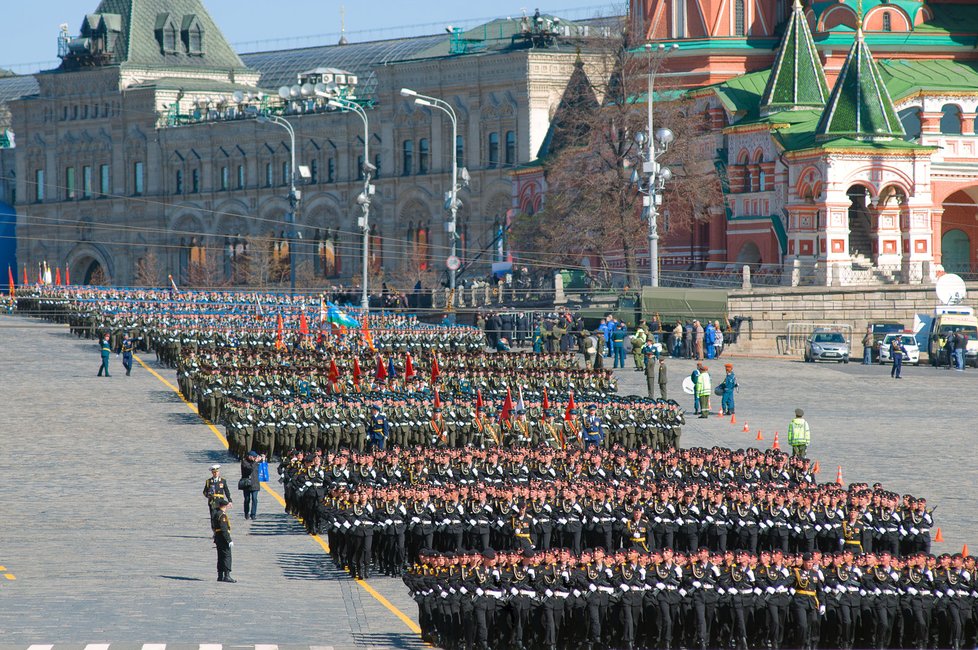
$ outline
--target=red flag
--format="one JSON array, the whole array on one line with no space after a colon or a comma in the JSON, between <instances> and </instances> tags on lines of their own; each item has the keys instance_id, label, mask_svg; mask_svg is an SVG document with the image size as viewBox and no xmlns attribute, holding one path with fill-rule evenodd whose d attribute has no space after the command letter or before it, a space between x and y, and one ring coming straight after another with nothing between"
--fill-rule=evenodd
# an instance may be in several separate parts
<instances>
[{"instance_id":1,"label":"red flag","mask_svg":"<svg viewBox=\"0 0 978 650\"><path fill-rule=\"evenodd\" d=\"M361 370L358 358L354 357L353 364L353 378L354 384L359 385L361 378Z\"/></svg>"},{"instance_id":2,"label":"red flag","mask_svg":"<svg viewBox=\"0 0 978 650\"><path fill-rule=\"evenodd\" d=\"M284 347L284 342L283 338L284 334L284 325L282 316L280 313L277 315L276 332L276 348L280 348Z\"/></svg>"},{"instance_id":3,"label":"red flag","mask_svg":"<svg viewBox=\"0 0 978 650\"><path fill-rule=\"evenodd\" d=\"M564 419L566 421L573 421L573 415L571 414L571 410L576 408L574 401L574 397L573 392L570 392L569 399L565 412Z\"/></svg>"},{"instance_id":4,"label":"red flag","mask_svg":"<svg viewBox=\"0 0 978 650\"><path fill-rule=\"evenodd\" d=\"M334 383L338 381L340 374L336 365L335 360L331 358L329 368L328 375L328 379L330 383Z\"/></svg>"},{"instance_id":5,"label":"red flag","mask_svg":"<svg viewBox=\"0 0 978 650\"><path fill-rule=\"evenodd\" d=\"M546 387L544 387L542 400L541 407L541 420L545 419L546 413L550 408L550 404Z\"/></svg>"},{"instance_id":6,"label":"red flag","mask_svg":"<svg viewBox=\"0 0 978 650\"><path fill-rule=\"evenodd\" d=\"M300 322L299 329L300 333L306 336L309 334L309 328L305 312L303 310L300 314Z\"/></svg>"},{"instance_id":7,"label":"red flag","mask_svg":"<svg viewBox=\"0 0 978 650\"><path fill-rule=\"evenodd\" d=\"M409 352L406 356L404 376L406 380L413 379L416 373L415 372L411 355Z\"/></svg>"},{"instance_id":8,"label":"red flag","mask_svg":"<svg viewBox=\"0 0 978 650\"><path fill-rule=\"evenodd\" d=\"M23 286L25 286L29 285L29 282L27 268L26 263L23 268Z\"/></svg>"},{"instance_id":9,"label":"red flag","mask_svg":"<svg viewBox=\"0 0 978 650\"><path fill-rule=\"evenodd\" d=\"M434 385L437 383L438 378L440 375L440 370L437 358L437 356L432 356L431 375L431 384Z\"/></svg>"},{"instance_id":10,"label":"red flag","mask_svg":"<svg viewBox=\"0 0 978 650\"><path fill-rule=\"evenodd\" d=\"M484 409L484 404L481 392L481 389L477 389L476 411L480 412Z\"/></svg>"},{"instance_id":11,"label":"red flag","mask_svg":"<svg viewBox=\"0 0 978 650\"><path fill-rule=\"evenodd\" d=\"M507 387L507 394L500 415L500 421L510 420L514 408L511 394L511 390Z\"/></svg>"},{"instance_id":12,"label":"red flag","mask_svg":"<svg viewBox=\"0 0 978 650\"><path fill-rule=\"evenodd\" d=\"M65 273L65 283L64 281L65 286L70 286L70 269L66 264Z\"/></svg>"},{"instance_id":13,"label":"red flag","mask_svg":"<svg viewBox=\"0 0 978 650\"><path fill-rule=\"evenodd\" d=\"M9 290L9 294L12 298L15 294L15 284L11 267L8 265L8 276Z\"/></svg>"},{"instance_id":14,"label":"red flag","mask_svg":"<svg viewBox=\"0 0 978 650\"><path fill-rule=\"evenodd\" d=\"M434 399L433 408L440 408L442 407L438 390L435 387L434 394Z\"/></svg>"},{"instance_id":15,"label":"red flag","mask_svg":"<svg viewBox=\"0 0 978 650\"><path fill-rule=\"evenodd\" d=\"M56 270L55 281L55 285L57 286L61 286L61 274L60 267L57 267Z\"/></svg>"},{"instance_id":16,"label":"red flag","mask_svg":"<svg viewBox=\"0 0 978 650\"><path fill-rule=\"evenodd\" d=\"M376 378L379 381L385 381L388 375L386 366L383 361L382 357L379 354L377 357Z\"/></svg>"}]
</instances>

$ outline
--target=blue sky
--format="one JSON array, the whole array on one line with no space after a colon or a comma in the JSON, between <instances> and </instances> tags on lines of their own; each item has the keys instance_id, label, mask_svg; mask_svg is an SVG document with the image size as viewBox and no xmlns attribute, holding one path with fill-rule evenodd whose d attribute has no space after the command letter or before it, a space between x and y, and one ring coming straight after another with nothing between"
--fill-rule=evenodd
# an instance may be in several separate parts
<instances>
[{"instance_id":1,"label":"blue sky","mask_svg":"<svg viewBox=\"0 0 978 650\"><path fill-rule=\"evenodd\" d=\"M468 27L479 19L521 15L523 8L531 14L538 5L542 12L559 15L571 20L625 11L625 0L493 0L487 2L447 2L442 0L246 0L204 0L206 6L229 40L241 51L277 49L335 42L340 28L340 6L345 5L346 27L350 41L374 40L437 32L450 23ZM35 71L39 62L49 64L57 60L56 41L59 23L68 22L71 34L76 34L84 15L98 7L98 0L37 0L30 2L7 0L3 11L4 23L10 28L0 43L0 67L13 67L16 72L23 73Z\"/></svg>"}]
</instances>

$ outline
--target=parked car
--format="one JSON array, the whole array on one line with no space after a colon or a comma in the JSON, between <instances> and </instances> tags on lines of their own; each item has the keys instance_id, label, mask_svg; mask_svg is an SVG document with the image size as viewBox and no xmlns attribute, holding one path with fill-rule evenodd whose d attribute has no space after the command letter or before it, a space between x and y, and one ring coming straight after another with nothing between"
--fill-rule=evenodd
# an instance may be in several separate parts
<instances>
[{"instance_id":1,"label":"parked car","mask_svg":"<svg viewBox=\"0 0 978 650\"><path fill-rule=\"evenodd\" d=\"M849 363L850 347L844 335L838 331L822 329L816 329L805 342L804 359L807 363L821 360L828 361L835 361L839 363Z\"/></svg>"},{"instance_id":2,"label":"parked car","mask_svg":"<svg viewBox=\"0 0 978 650\"><path fill-rule=\"evenodd\" d=\"M897 336L901 337L904 349L904 362L918 366L920 362L920 351L915 336L911 333L892 334L892 333L884 336L879 345L878 352L878 362L881 364L892 363L892 359L890 353L890 347L893 339Z\"/></svg>"}]
</instances>

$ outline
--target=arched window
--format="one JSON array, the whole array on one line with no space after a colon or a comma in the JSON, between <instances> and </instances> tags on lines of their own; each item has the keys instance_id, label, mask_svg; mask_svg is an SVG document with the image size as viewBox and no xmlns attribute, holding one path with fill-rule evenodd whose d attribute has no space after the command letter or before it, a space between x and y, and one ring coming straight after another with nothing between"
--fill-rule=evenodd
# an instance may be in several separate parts
<instances>
[{"instance_id":1,"label":"arched window","mask_svg":"<svg viewBox=\"0 0 978 650\"><path fill-rule=\"evenodd\" d=\"M514 131L507 131L505 137L505 163L508 165L512 165L516 164L516 137Z\"/></svg>"},{"instance_id":2,"label":"arched window","mask_svg":"<svg viewBox=\"0 0 978 650\"><path fill-rule=\"evenodd\" d=\"M493 132L489 134L488 142L489 146L488 153L488 167L493 168L497 167L499 163L499 132Z\"/></svg>"},{"instance_id":3,"label":"arched window","mask_svg":"<svg viewBox=\"0 0 978 650\"><path fill-rule=\"evenodd\" d=\"M203 54L203 30L199 25L195 25L188 31L188 54L197 55Z\"/></svg>"},{"instance_id":4,"label":"arched window","mask_svg":"<svg viewBox=\"0 0 978 650\"><path fill-rule=\"evenodd\" d=\"M418 174L427 174L429 170L429 142L427 138L422 138L419 142L419 159Z\"/></svg>"},{"instance_id":5,"label":"arched window","mask_svg":"<svg viewBox=\"0 0 978 650\"><path fill-rule=\"evenodd\" d=\"M884 12L882 18L882 32L892 32L892 25L890 12Z\"/></svg>"},{"instance_id":6,"label":"arched window","mask_svg":"<svg viewBox=\"0 0 978 650\"><path fill-rule=\"evenodd\" d=\"M958 135L962 134L961 117L961 110L957 105L951 104L947 104L942 109L942 116L940 124L940 130L942 134L954 135Z\"/></svg>"},{"instance_id":7,"label":"arched window","mask_svg":"<svg viewBox=\"0 0 978 650\"><path fill-rule=\"evenodd\" d=\"M411 174L413 170L413 166L414 144L412 140L404 140L402 147L402 152L403 162L402 175L407 176Z\"/></svg>"},{"instance_id":8,"label":"arched window","mask_svg":"<svg viewBox=\"0 0 978 650\"><path fill-rule=\"evenodd\" d=\"M192 193L200 193L200 170L195 168L192 172Z\"/></svg>"},{"instance_id":9,"label":"arched window","mask_svg":"<svg viewBox=\"0 0 978 650\"><path fill-rule=\"evenodd\" d=\"M183 171L177 169L175 177L175 183L174 194L182 194L184 190Z\"/></svg>"},{"instance_id":10,"label":"arched window","mask_svg":"<svg viewBox=\"0 0 978 650\"><path fill-rule=\"evenodd\" d=\"M311 173L310 182L313 184L317 184L319 181L318 166L318 161L315 159L313 159L310 164L310 175Z\"/></svg>"},{"instance_id":11,"label":"arched window","mask_svg":"<svg viewBox=\"0 0 978 650\"><path fill-rule=\"evenodd\" d=\"M456 148L456 157L457 163L459 167L465 167L465 159L464 136L458 135L456 138L455 146Z\"/></svg>"},{"instance_id":12,"label":"arched window","mask_svg":"<svg viewBox=\"0 0 978 650\"><path fill-rule=\"evenodd\" d=\"M736 36L745 36L745 0L735 0L734 32Z\"/></svg>"}]
</instances>

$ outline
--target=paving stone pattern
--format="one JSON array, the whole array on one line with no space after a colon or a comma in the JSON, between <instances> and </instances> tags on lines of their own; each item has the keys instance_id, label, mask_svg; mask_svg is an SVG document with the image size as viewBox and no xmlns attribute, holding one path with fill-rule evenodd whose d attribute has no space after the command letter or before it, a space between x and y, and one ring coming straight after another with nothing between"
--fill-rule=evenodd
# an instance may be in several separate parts
<instances>
[{"instance_id":1,"label":"paving stone pattern","mask_svg":"<svg viewBox=\"0 0 978 650\"><path fill-rule=\"evenodd\" d=\"M232 489L241 474L216 437L171 390L138 365L127 378L118 357L111 357L112 378L95 377L100 361L96 344L71 337L66 329L16 317L0 316L0 393L3 397L3 428L0 437L0 562L17 580L0 579L0 643L4 645L113 643L137 647L142 643L268 643L341 648L414 648L422 644L404 623L350 579L336 573L321 548L267 493L261 492L258 521L245 521L239 511L240 493L235 490L232 523L235 540L233 573L239 584L216 583L216 559L202 487L210 464L223 461ZM417 609L399 580L373 579L370 584L416 622Z\"/></svg>"}]
</instances>

